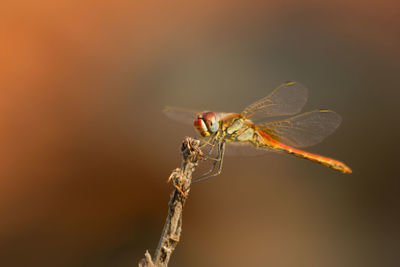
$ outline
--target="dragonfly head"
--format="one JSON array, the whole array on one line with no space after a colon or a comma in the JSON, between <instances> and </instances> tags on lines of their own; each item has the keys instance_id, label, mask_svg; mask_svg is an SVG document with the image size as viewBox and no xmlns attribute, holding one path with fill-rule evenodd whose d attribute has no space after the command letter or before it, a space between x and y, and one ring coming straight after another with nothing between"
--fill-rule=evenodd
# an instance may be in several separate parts
<instances>
[{"instance_id":1,"label":"dragonfly head","mask_svg":"<svg viewBox=\"0 0 400 267\"><path fill-rule=\"evenodd\" d=\"M199 132L203 137L209 136L218 131L219 125L218 118L217 120L217 115L213 112L204 112L204 113L197 115L197 119L194 120L194 126Z\"/></svg>"}]
</instances>

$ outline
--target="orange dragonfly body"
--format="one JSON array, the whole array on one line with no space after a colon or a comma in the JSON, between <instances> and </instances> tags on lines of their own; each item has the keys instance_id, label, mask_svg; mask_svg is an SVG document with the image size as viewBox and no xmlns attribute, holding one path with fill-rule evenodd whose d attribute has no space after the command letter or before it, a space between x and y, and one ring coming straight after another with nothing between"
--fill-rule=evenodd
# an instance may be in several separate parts
<instances>
[{"instance_id":1,"label":"orange dragonfly body","mask_svg":"<svg viewBox=\"0 0 400 267\"><path fill-rule=\"evenodd\" d=\"M246 107L241 113L227 113L205 112L200 113L194 121L194 126L201 135L209 139L203 142L217 148L217 155L212 169L204 175L194 181L202 180L209 177L217 175L221 172L226 143L243 143L250 144L258 148L288 153L293 155L319 163L343 173L352 173L351 169L343 163L334 159L310 153L299 149L301 147L311 146L321 141L338 127L341 121L341 117L335 112L328 110L316 110L285 119L265 122L266 119L276 116L284 116L293 115L299 113L307 100L307 89L298 83L294 82L289 82L280 86L274 90L267 96ZM182 113L183 110L168 108L164 111L171 117L178 113ZM219 165L216 173L212 173L216 170L217 165Z\"/></svg>"}]
</instances>

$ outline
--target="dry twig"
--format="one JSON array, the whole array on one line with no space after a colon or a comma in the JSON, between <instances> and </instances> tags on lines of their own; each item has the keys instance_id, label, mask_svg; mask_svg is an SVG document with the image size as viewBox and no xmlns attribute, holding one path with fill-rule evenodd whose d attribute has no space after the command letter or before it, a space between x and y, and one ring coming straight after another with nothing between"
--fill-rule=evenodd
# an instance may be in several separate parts
<instances>
[{"instance_id":1,"label":"dry twig","mask_svg":"<svg viewBox=\"0 0 400 267\"><path fill-rule=\"evenodd\" d=\"M172 181L175 188L171 196L168 214L161 237L153 259L148 251L146 251L145 256L139 263L139 267L165 267L167 266L172 253L179 241L182 228L182 217L183 207L188 196L193 173L199 161L202 157L202 151L199 149L200 141L189 137L185 137L181 148L183 160L181 168L175 169L169 177L168 181Z\"/></svg>"}]
</instances>

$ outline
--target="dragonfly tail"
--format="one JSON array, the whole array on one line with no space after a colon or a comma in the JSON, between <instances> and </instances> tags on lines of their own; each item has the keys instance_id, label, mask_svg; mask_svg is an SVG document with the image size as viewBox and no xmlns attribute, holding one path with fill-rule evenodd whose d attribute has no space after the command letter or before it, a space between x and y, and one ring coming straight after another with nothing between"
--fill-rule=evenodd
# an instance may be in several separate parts
<instances>
[{"instance_id":1,"label":"dragonfly tail","mask_svg":"<svg viewBox=\"0 0 400 267\"><path fill-rule=\"evenodd\" d=\"M314 154L301 150L288 146L273 139L268 135L264 133L262 133L262 135L265 141L268 145L273 147L274 149L288 153L296 156L302 158L316 162L331 168L339 171L343 173L352 173L352 172L351 168L350 168L342 162L331 158L322 156L315 154Z\"/></svg>"}]
</instances>

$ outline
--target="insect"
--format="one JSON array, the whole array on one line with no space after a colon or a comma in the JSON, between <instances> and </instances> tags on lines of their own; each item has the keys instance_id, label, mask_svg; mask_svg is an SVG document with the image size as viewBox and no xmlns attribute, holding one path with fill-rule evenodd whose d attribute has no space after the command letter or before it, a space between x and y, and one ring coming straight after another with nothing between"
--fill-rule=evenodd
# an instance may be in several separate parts
<instances>
[{"instance_id":1,"label":"insect","mask_svg":"<svg viewBox=\"0 0 400 267\"><path fill-rule=\"evenodd\" d=\"M319 163L343 173L352 173L351 169L342 162L331 158L310 153L299 149L319 143L336 129L341 122L341 117L334 111L321 109L300 114L286 119L265 121L272 117L294 115L300 112L307 100L308 89L296 82L288 82L276 88L267 96L246 107L241 113L221 113L208 111L199 113L194 118L193 125L204 139L202 144L212 146L208 157L214 161L212 168L205 174L193 180L195 182L221 174L226 143L240 143L252 145L256 148L282 152ZM185 117L185 113L194 114L184 109L167 107L164 111L168 116L177 119ZM215 158L210 156L213 149L217 149Z\"/></svg>"}]
</instances>

